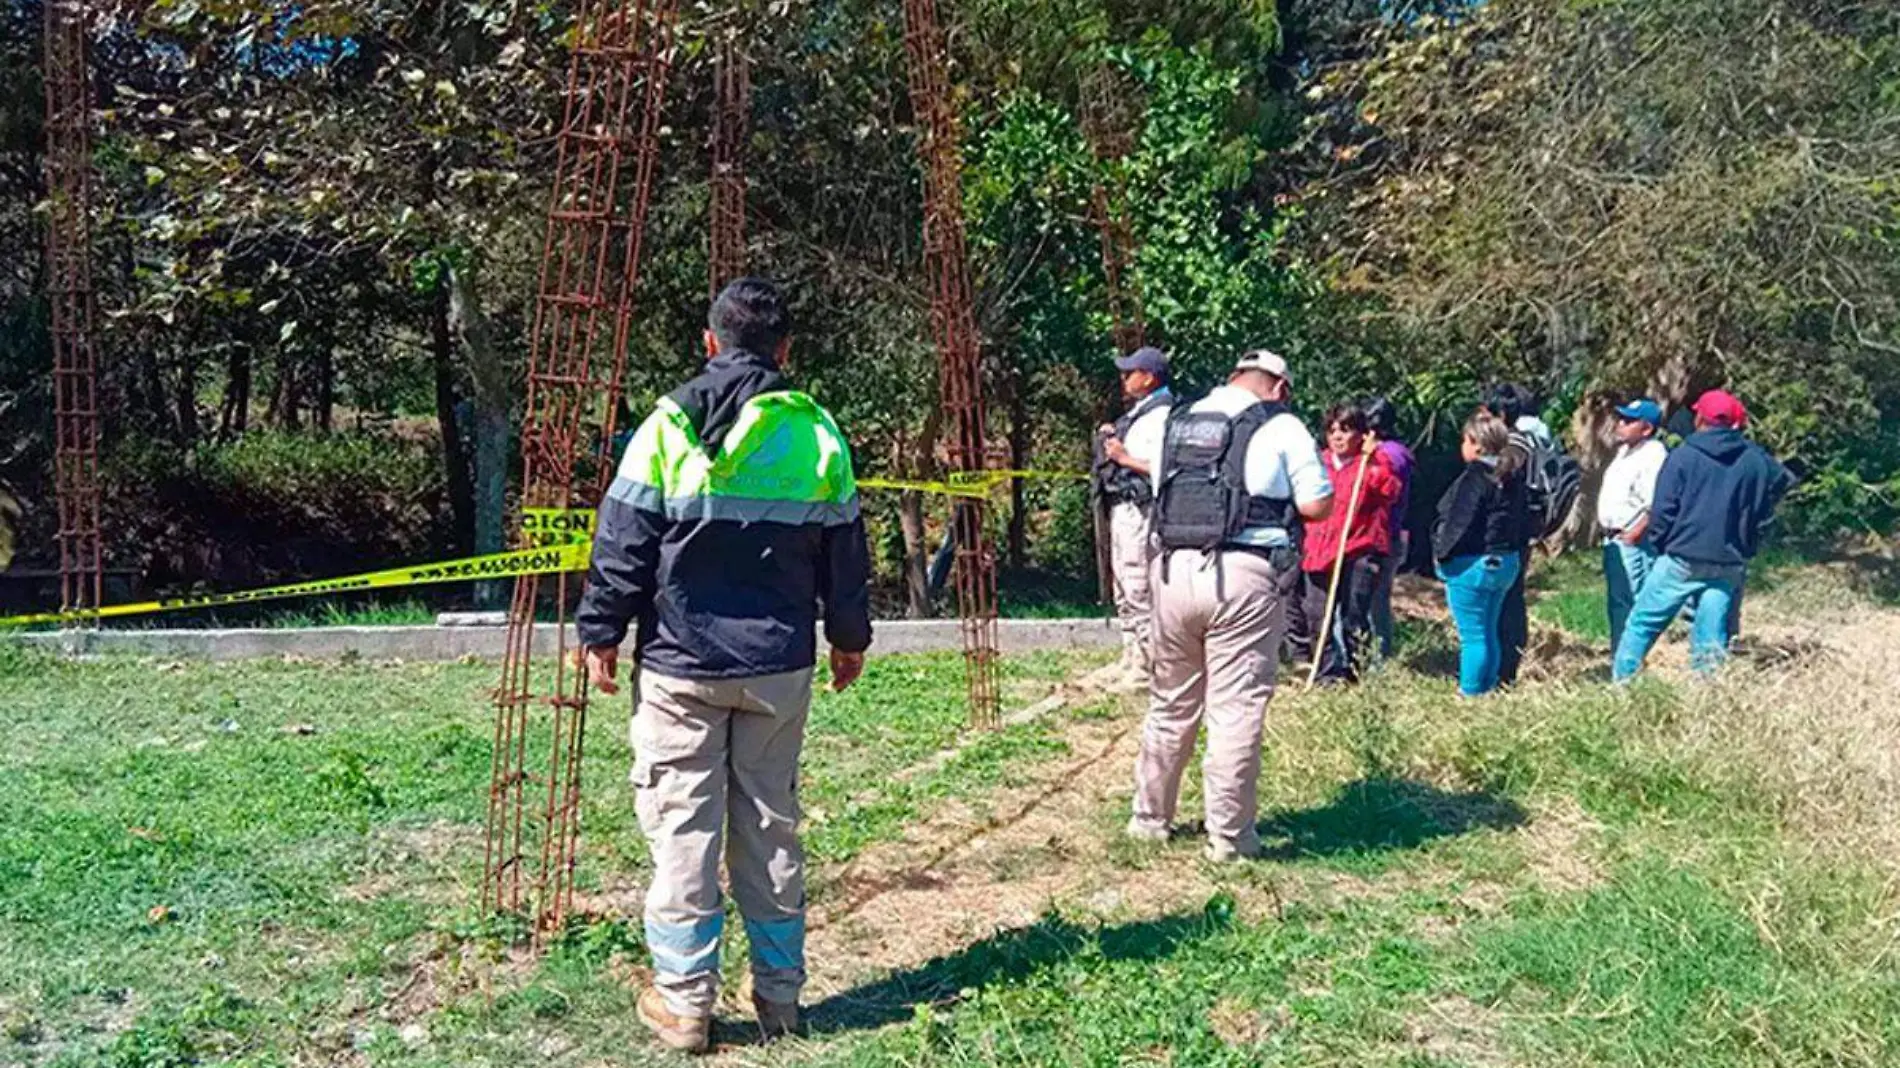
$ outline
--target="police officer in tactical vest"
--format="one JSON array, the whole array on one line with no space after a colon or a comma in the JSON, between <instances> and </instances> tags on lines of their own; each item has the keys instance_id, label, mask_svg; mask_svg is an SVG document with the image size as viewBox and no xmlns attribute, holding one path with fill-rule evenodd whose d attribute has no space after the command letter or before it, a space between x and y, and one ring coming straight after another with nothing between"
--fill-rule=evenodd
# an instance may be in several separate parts
<instances>
[{"instance_id":1,"label":"police officer in tactical vest","mask_svg":"<svg viewBox=\"0 0 1900 1068\"><path fill-rule=\"evenodd\" d=\"M1171 834L1183 775L1204 718L1209 736L1203 761L1207 856L1219 862L1257 855L1257 785L1265 708L1273 692L1288 598L1295 595L1302 521L1324 519L1333 510L1332 490L1314 438L1287 406L1292 381L1284 358L1264 349L1247 352L1238 361L1229 381L1190 406L1175 405L1166 424L1152 516L1157 553L1149 571L1154 605L1151 700L1138 756L1133 814L1126 833L1139 840L1163 841Z\"/></svg>"},{"instance_id":2,"label":"police officer in tactical vest","mask_svg":"<svg viewBox=\"0 0 1900 1068\"><path fill-rule=\"evenodd\" d=\"M829 643L832 688L842 690L860 675L871 636L868 593L869 559L849 450L830 414L787 382L780 370L790 346L791 316L779 291L764 279L744 278L727 285L712 305L706 339L710 359L703 372L660 401L632 437L601 509L588 582L575 619L591 681L602 693L616 693L617 650L632 626L639 671L633 729L635 806L654 861L643 915L654 980L637 1001L638 1017L666 1046L685 1051L705 1050L717 995L725 917L719 875L722 853L749 948L753 1008L766 1038L798 1030L798 998L805 980L805 874L798 825L797 768L810 701L818 625Z\"/></svg>"},{"instance_id":3,"label":"police officer in tactical vest","mask_svg":"<svg viewBox=\"0 0 1900 1068\"><path fill-rule=\"evenodd\" d=\"M1122 635L1124 676L1129 683L1146 686L1150 668L1151 603L1148 572L1151 557L1149 514L1153 497L1154 468L1159 465L1164 426L1174 398L1168 387L1168 358L1156 347L1143 347L1115 360L1127 409L1117 421L1101 428L1094 474L1096 492L1108 507L1115 604Z\"/></svg>"}]
</instances>

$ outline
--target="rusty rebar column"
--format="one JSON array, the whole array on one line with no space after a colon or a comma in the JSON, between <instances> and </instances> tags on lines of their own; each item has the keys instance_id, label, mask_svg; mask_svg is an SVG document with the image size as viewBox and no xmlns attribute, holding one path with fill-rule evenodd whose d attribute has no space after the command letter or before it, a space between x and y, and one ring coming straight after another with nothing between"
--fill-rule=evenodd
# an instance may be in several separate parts
<instances>
[{"instance_id":1,"label":"rusty rebar column","mask_svg":"<svg viewBox=\"0 0 1900 1068\"><path fill-rule=\"evenodd\" d=\"M103 558L98 470L100 436L89 219L91 175L87 8L83 0L47 0L44 13L45 177L47 192L46 266L54 377L55 468L62 611L82 612L102 606Z\"/></svg>"},{"instance_id":2,"label":"rusty rebar column","mask_svg":"<svg viewBox=\"0 0 1900 1068\"><path fill-rule=\"evenodd\" d=\"M1145 343L1145 318L1134 268L1137 246L1129 216L1126 191L1125 161L1133 152L1136 113L1130 105L1131 91L1108 63L1101 63L1090 69L1081 82L1083 131L1096 161L1096 179L1091 192L1091 214L1100 234L1101 254L1114 343L1119 353L1129 352Z\"/></svg>"},{"instance_id":3,"label":"rusty rebar column","mask_svg":"<svg viewBox=\"0 0 1900 1068\"><path fill-rule=\"evenodd\" d=\"M950 461L955 471L967 475L989 468L980 357L961 194L958 122L948 85L946 45L934 0L904 0L909 91L919 133L919 151L924 173L924 254L931 301L931 326L940 361L940 395L950 434ZM987 499L959 496L953 500L956 553L955 571L972 723L992 727L999 721L995 559L986 534Z\"/></svg>"},{"instance_id":4,"label":"rusty rebar column","mask_svg":"<svg viewBox=\"0 0 1900 1068\"><path fill-rule=\"evenodd\" d=\"M676 18L675 0L584 0L577 16L531 343L521 441L524 469L521 505L530 508L593 507L611 478L614 458L611 453L641 260L641 244L658 152L658 136ZM585 676L571 661L566 617L582 577L565 573L552 577L557 646L551 658L534 650L535 615L542 591L538 575L515 580L502 674L494 699L495 719L482 903L485 910L515 912L531 919L535 940L560 931L570 908L580 825L581 769L588 695ZM532 750L546 744L545 775L536 780Z\"/></svg>"},{"instance_id":5,"label":"rusty rebar column","mask_svg":"<svg viewBox=\"0 0 1900 1068\"><path fill-rule=\"evenodd\" d=\"M738 43L736 30L722 36L715 65L715 97L711 141L711 180L709 256L709 291L715 296L725 284L746 273L745 220L746 206L745 147L749 131L750 93L750 62Z\"/></svg>"}]
</instances>

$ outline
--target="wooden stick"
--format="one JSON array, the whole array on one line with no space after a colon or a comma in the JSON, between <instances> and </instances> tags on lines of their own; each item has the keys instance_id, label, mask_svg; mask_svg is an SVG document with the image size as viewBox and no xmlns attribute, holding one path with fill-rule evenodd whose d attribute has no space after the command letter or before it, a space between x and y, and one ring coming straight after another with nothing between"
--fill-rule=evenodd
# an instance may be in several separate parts
<instances>
[{"instance_id":1,"label":"wooden stick","mask_svg":"<svg viewBox=\"0 0 1900 1068\"><path fill-rule=\"evenodd\" d=\"M1309 688L1316 684L1325 651L1346 555L1346 549L1359 503L1365 476L1372 460L1371 454L1362 451L1360 455L1361 464L1356 474L1331 576L1325 610L1314 647L1314 657L1307 682Z\"/></svg>"}]
</instances>

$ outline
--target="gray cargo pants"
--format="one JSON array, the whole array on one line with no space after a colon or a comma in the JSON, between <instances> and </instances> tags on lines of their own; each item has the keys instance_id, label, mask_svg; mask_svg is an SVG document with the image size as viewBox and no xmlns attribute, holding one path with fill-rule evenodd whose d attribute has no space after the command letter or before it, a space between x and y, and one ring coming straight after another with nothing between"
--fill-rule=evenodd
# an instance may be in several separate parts
<instances>
[{"instance_id":1,"label":"gray cargo pants","mask_svg":"<svg viewBox=\"0 0 1900 1068\"><path fill-rule=\"evenodd\" d=\"M1123 643L1125 667L1147 673L1151 664L1152 600L1150 590L1149 566L1153 556L1150 544L1150 525L1147 508L1129 503L1118 503L1110 511L1111 557L1115 602Z\"/></svg>"},{"instance_id":2,"label":"gray cargo pants","mask_svg":"<svg viewBox=\"0 0 1900 1068\"><path fill-rule=\"evenodd\" d=\"M1145 720L1135 775L1134 823L1148 829L1165 830L1174 820L1183 776L1204 718L1209 736L1203 760L1205 819L1209 842L1246 856L1258 854L1259 840L1256 825L1264 714L1274 689L1291 573L1275 569L1263 556L1251 552L1177 550L1154 562L1151 581L1154 593L1153 664L1150 706Z\"/></svg>"},{"instance_id":3,"label":"gray cargo pants","mask_svg":"<svg viewBox=\"0 0 1900 1068\"><path fill-rule=\"evenodd\" d=\"M718 991L719 959L724 919L718 868L723 845L733 894L747 929L755 994L777 1004L795 1003L804 983L805 895L804 858L798 836L797 768L811 696L812 669L735 680L682 680L642 670L631 731L635 759L631 777L639 819L652 853L654 872L645 905L645 930L658 988L671 1012L694 1017L711 1016Z\"/></svg>"}]
</instances>

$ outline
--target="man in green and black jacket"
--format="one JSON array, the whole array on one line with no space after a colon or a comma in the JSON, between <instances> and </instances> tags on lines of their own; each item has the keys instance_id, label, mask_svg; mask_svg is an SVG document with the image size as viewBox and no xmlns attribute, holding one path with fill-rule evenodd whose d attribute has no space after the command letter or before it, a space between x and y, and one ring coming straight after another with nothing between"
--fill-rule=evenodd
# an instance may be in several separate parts
<instances>
[{"instance_id":1,"label":"man in green and black jacket","mask_svg":"<svg viewBox=\"0 0 1900 1068\"><path fill-rule=\"evenodd\" d=\"M632 437L600 512L589 580L575 619L592 683L604 693L616 693L617 652L631 625L640 672L633 728L635 802L655 866L645 906L645 929L656 976L637 1004L641 1020L673 1049L705 1049L717 993L724 918L718 872L723 844L734 896L749 939L754 1007L767 1038L796 1030L804 969L804 859L798 837L797 767L811 695L819 623L829 645L834 690L857 679L870 641L868 551L848 446L830 415L807 395L791 390L780 369L789 350L791 321L781 294L770 282L748 278L732 282L713 302L705 341L711 358L703 373L661 400Z\"/></svg>"}]
</instances>

